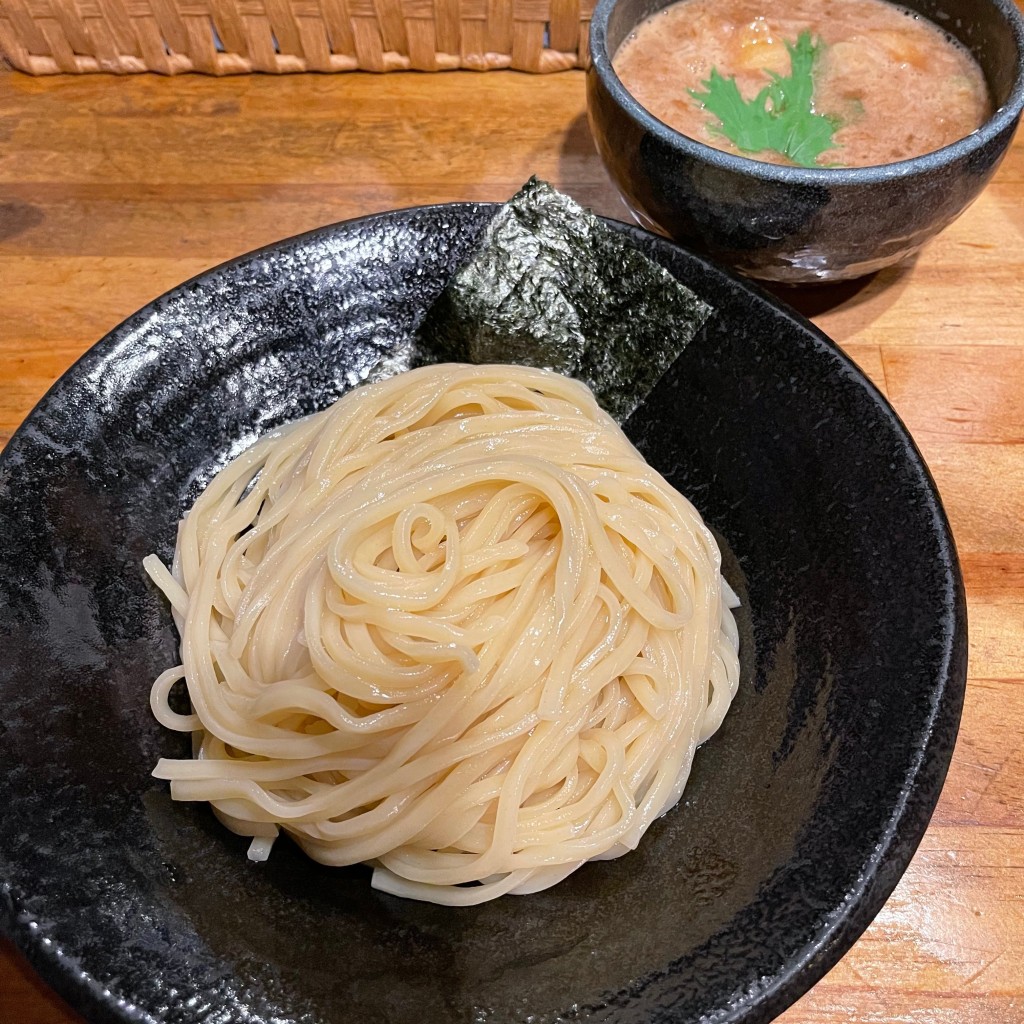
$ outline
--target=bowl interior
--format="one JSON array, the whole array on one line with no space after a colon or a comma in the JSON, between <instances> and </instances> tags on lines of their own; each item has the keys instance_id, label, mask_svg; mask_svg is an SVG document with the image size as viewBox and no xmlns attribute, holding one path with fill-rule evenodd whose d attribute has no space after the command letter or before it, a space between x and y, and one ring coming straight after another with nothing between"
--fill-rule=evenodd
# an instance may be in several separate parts
<instances>
[{"instance_id":1,"label":"bowl interior","mask_svg":"<svg viewBox=\"0 0 1024 1024\"><path fill-rule=\"evenodd\" d=\"M13 439L0 462L0 700L3 704L0 789L6 836L0 855L0 921L51 983L93 1020L195 1021L199 1006L210 1019L398 1024L669 1020L766 1022L825 972L872 919L909 861L938 795L952 749L963 691L966 650L963 597L954 549L934 487L904 428L859 371L807 323L750 287L670 243L622 226L645 251L715 304L718 312L626 426L645 456L696 504L723 542L726 575L741 597L741 691L720 733L699 751L683 803L652 828L635 854L589 866L546 893L457 910L396 899L370 890L368 869L324 869L281 842L265 866L246 862L246 842L223 829L203 806L175 804L149 773L159 756L185 756L188 739L158 727L147 707L152 677L176 660L177 640L167 606L140 570L143 555L172 551L176 521L219 465L270 425L325 406L356 381L383 348L408 336L492 212L467 204L394 213L330 228L240 259L177 289L117 328L59 382Z\"/></svg>"},{"instance_id":2,"label":"bowl interior","mask_svg":"<svg viewBox=\"0 0 1024 1024\"><path fill-rule=\"evenodd\" d=\"M912 10L933 22L960 42L971 52L984 73L993 101L993 108L1001 107L1014 100L1019 108L1024 90L1024 18L1011 0L901 0L899 6ZM595 24L607 29L593 34L594 44L600 53L599 68L603 69L610 63L624 40L645 19L671 5L678 0L601 0L595 13Z\"/></svg>"}]
</instances>

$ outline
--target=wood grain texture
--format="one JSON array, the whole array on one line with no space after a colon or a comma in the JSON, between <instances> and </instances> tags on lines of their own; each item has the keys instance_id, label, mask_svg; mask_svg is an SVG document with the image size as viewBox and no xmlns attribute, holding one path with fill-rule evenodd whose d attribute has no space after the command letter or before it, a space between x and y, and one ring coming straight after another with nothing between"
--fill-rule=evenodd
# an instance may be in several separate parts
<instances>
[{"instance_id":1,"label":"wood grain texture","mask_svg":"<svg viewBox=\"0 0 1024 1024\"><path fill-rule=\"evenodd\" d=\"M603 214L625 217L595 153L586 125L582 74L575 72L541 78L500 71L481 76L458 72L440 75L245 77L225 79L90 76L38 79L0 72L0 443L7 439L54 379L88 346L145 302L197 272L249 249L332 221L421 202L507 198L530 173L540 174ZM1024 537L1024 141L1019 139L993 182L972 208L910 264L862 281L811 292L782 292L845 348L891 400L912 431L940 486L963 559L971 626L969 686L960 738L944 793L918 854L885 909L838 967L780 1018L783 1024L1014 1024L1024 1019ZM0 948L0 1021L63 1024L78 1020L9 947Z\"/></svg>"}]
</instances>

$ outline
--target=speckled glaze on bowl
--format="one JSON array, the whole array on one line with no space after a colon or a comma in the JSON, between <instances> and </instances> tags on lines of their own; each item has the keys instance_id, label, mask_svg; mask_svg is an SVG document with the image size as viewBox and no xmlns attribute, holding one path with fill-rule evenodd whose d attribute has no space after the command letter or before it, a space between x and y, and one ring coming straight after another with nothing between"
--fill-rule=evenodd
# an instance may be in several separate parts
<instances>
[{"instance_id":1,"label":"speckled glaze on bowl","mask_svg":"<svg viewBox=\"0 0 1024 1024\"><path fill-rule=\"evenodd\" d=\"M369 870L322 868L282 841L264 866L246 861L246 841L227 832L204 806L176 804L150 772L159 756L186 756L188 739L159 727L148 710L150 681L176 658L177 640L168 607L140 569L146 552L171 553L177 519L223 460L273 424L324 407L353 384L384 348L409 336L494 209L462 204L398 212L337 225L236 260L170 292L112 331L53 387L0 456L0 809L0 922L48 982L91 1021L193 1024L661 1024L689 1022L763 1024L801 994L841 956L879 909L909 862L937 799L952 750L963 696L966 653L965 605L955 551L934 486L907 432L879 394L821 332L756 289L662 239L619 225L636 243L719 309L626 427L651 462L692 498L724 542L726 575L741 596L742 688L723 727L698 753L683 803L653 827L633 855L584 868L550 891L459 910L405 901L369 889Z\"/></svg>"},{"instance_id":2,"label":"speckled glaze on bowl","mask_svg":"<svg viewBox=\"0 0 1024 1024\"><path fill-rule=\"evenodd\" d=\"M616 187L639 221L757 278L797 284L824 282L858 277L904 260L960 215L981 191L1006 153L1024 107L1024 18L1012 0L901 0L901 5L925 16L967 45L985 74L997 111L977 132L935 152L909 160L867 168L819 169L775 165L721 152L670 129L636 102L613 71L612 58L624 39L643 20L675 0L598 0L590 28L591 64L587 73L588 116L598 151Z\"/></svg>"}]
</instances>

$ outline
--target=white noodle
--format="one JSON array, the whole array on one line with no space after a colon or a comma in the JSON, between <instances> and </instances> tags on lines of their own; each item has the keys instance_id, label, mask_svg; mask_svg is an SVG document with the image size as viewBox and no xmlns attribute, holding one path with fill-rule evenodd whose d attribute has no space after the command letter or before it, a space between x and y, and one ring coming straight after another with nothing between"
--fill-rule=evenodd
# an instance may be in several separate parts
<instances>
[{"instance_id":1,"label":"white noodle","mask_svg":"<svg viewBox=\"0 0 1024 1024\"><path fill-rule=\"evenodd\" d=\"M352 391L323 413L296 422L259 441L218 473L181 524L172 573L151 556L144 563L181 620L181 664L158 678L151 700L162 724L196 733L195 760L160 760L153 774L170 782L174 799L208 801L229 829L254 838L249 857L265 860L280 826L313 858L328 865L374 864L374 886L399 895L458 906L547 888L590 859L608 859L634 849L648 826L681 798L695 747L720 725L738 684L737 636L716 544L693 507L648 466L584 385L553 373L519 367L443 365L419 369ZM186 680L194 713L178 716L166 704L173 681Z\"/></svg>"}]
</instances>

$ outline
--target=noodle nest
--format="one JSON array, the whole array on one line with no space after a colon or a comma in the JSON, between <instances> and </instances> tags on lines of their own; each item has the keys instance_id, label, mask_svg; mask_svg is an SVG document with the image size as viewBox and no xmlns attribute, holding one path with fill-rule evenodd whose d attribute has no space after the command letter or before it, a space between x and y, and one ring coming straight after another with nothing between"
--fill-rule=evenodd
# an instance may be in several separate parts
<instances>
[{"instance_id":1,"label":"noodle nest","mask_svg":"<svg viewBox=\"0 0 1024 1024\"><path fill-rule=\"evenodd\" d=\"M369 862L377 889L452 906L478 903L506 893L526 894L551 886L588 860L616 857L634 848L652 822L680 799L696 746L717 730L738 686L737 635L716 543L692 506L646 463L584 385L554 373L521 367L446 365L422 368L352 390L328 410L284 426L254 444L217 473L181 523L170 570L151 554L144 566L170 601L181 638L181 664L161 674L152 688L152 708L161 724L193 734L193 760L160 760L153 774L169 781L174 799L208 802L229 829L253 839L249 857L264 860L281 828L312 858L329 866ZM191 701L190 715L171 710L171 689L183 678Z\"/></svg>"}]
</instances>

